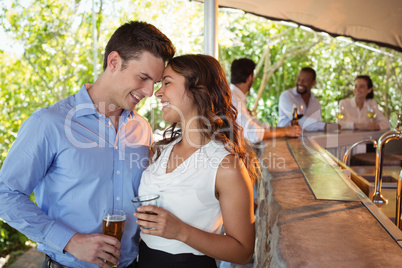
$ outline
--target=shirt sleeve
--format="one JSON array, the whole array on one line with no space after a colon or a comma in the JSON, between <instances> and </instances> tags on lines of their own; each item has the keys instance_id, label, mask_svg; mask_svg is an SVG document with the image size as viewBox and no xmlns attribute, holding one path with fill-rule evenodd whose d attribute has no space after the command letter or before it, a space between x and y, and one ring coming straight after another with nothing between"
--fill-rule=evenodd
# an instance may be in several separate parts
<instances>
[{"instance_id":1,"label":"shirt sleeve","mask_svg":"<svg viewBox=\"0 0 402 268\"><path fill-rule=\"evenodd\" d=\"M390 129L390 125L389 121L380 110L378 105L373 99L372 101L374 108L375 106L376 114L376 121L379 125L381 130L386 130Z\"/></svg>"},{"instance_id":2,"label":"shirt sleeve","mask_svg":"<svg viewBox=\"0 0 402 268\"><path fill-rule=\"evenodd\" d=\"M340 119L339 121L339 125L340 123L342 129L354 129L354 123L351 119L349 113L351 112L349 111L351 108L350 101L352 100L348 99L344 99L339 102L339 107L343 107L343 115L344 115L343 119Z\"/></svg>"},{"instance_id":3,"label":"shirt sleeve","mask_svg":"<svg viewBox=\"0 0 402 268\"><path fill-rule=\"evenodd\" d=\"M258 122L251 114L244 103L243 103L234 97L233 97L232 101L234 106L235 106L238 111L237 122L243 129L243 135L246 139L252 143L262 142L264 134L265 130L263 123Z\"/></svg>"},{"instance_id":4,"label":"shirt sleeve","mask_svg":"<svg viewBox=\"0 0 402 268\"><path fill-rule=\"evenodd\" d=\"M318 120L312 117L304 117L300 119L299 118L299 123L301 126L303 130L312 131L324 131L326 123Z\"/></svg>"},{"instance_id":5,"label":"shirt sleeve","mask_svg":"<svg viewBox=\"0 0 402 268\"><path fill-rule=\"evenodd\" d=\"M326 123L322 121L321 120L321 105L319 101L313 96L310 100L308 110L305 116L299 120L299 122L303 129L309 131L324 131Z\"/></svg>"},{"instance_id":6,"label":"shirt sleeve","mask_svg":"<svg viewBox=\"0 0 402 268\"><path fill-rule=\"evenodd\" d=\"M39 119L36 113L26 120L19 130L17 139L12 146L4 162L0 172L0 217L10 225L24 234L35 242L45 244L61 252L63 251L65 246L75 233L60 222L53 220L29 199L29 196L37 185L39 184L50 167L55 154L49 141L44 132L42 127L43 123Z\"/></svg>"},{"instance_id":7,"label":"shirt sleeve","mask_svg":"<svg viewBox=\"0 0 402 268\"><path fill-rule=\"evenodd\" d=\"M288 97L286 96L287 92L287 90L280 95L279 102L279 117L277 126L279 127L283 127L288 126L291 124L293 105L290 101Z\"/></svg>"}]
</instances>

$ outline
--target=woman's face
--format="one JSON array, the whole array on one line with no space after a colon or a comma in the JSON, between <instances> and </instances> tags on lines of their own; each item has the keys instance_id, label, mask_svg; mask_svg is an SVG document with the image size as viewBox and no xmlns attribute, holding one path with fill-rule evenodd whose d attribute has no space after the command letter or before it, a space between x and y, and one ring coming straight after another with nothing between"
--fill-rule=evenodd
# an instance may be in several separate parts
<instances>
[{"instance_id":1,"label":"woman's face","mask_svg":"<svg viewBox=\"0 0 402 268\"><path fill-rule=\"evenodd\" d=\"M360 78L355 80L354 92L355 98L364 99L366 99L366 97L372 90L372 88L368 88L368 85L366 80Z\"/></svg>"},{"instance_id":2,"label":"woman's face","mask_svg":"<svg viewBox=\"0 0 402 268\"><path fill-rule=\"evenodd\" d=\"M163 116L163 120L170 123L182 123L189 120L197 114L193 99L191 98L190 93L186 91L185 84L185 77L177 73L168 65L165 69L162 78L162 86L155 92L155 96L161 100L162 106Z\"/></svg>"}]
</instances>

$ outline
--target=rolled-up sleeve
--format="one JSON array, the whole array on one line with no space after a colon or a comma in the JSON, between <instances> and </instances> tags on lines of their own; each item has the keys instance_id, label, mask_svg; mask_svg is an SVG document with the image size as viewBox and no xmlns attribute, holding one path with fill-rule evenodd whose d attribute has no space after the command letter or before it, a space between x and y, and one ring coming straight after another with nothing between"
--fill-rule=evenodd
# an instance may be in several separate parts
<instances>
[{"instance_id":1,"label":"rolled-up sleeve","mask_svg":"<svg viewBox=\"0 0 402 268\"><path fill-rule=\"evenodd\" d=\"M256 120L251 114L247 108L245 103L244 103L234 95L232 95L232 103L238 111L237 122L243 129L243 135L249 142L254 143L261 142L263 139L265 130L270 126L266 126L262 123Z\"/></svg>"}]
</instances>

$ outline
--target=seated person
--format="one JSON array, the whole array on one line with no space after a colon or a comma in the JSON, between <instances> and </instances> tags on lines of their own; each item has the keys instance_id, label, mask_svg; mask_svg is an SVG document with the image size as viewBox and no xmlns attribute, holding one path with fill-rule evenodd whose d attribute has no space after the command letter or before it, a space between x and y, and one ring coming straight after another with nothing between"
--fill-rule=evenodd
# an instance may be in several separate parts
<instances>
[{"instance_id":1,"label":"seated person","mask_svg":"<svg viewBox=\"0 0 402 268\"><path fill-rule=\"evenodd\" d=\"M299 137L301 133L301 128L299 126L273 127L267 124L260 122L252 116L251 112L247 109L246 102L246 95L249 91L254 81L254 71L256 64L250 59L246 58L242 58L233 61L231 67L231 83L230 87L232 91L232 103L238 111L237 123L242 126L244 137L252 143L257 143L263 140L279 137Z\"/></svg>"},{"instance_id":2,"label":"seated person","mask_svg":"<svg viewBox=\"0 0 402 268\"><path fill-rule=\"evenodd\" d=\"M294 105L298 108L299 114L304 115L299 119L299 123L304 130L311 131L328 131L334 129L340 129L339 124L328 124L322 121L321 120L321 105L315 96L311 92L311 88L316 84L316 74L315 70L309 67L303 67L299 73L296 83L296 87L285 91L280 95L279 102L279 119L278 126L283 127L291 125L291 121L293 117L293 109Z\"/></svg>"},{"instance_id":3,"label":"seated person","mask_svg":"<svg viewBox=\"0 0 402 268\"><path fill-rule=\"evenodd\" d=\"M378 105L374 99L373 84L371 78L367 75L361 75L356 77L353 93L354 93L354 97L352 98L341 100L339 105L340 109L343 114L343 118L339 121L343 129L373 130L385 130L390 128L390 125L387 119L379 109ZM368 118L370 113L374 118Z\"/></svg>"}]
</instances>

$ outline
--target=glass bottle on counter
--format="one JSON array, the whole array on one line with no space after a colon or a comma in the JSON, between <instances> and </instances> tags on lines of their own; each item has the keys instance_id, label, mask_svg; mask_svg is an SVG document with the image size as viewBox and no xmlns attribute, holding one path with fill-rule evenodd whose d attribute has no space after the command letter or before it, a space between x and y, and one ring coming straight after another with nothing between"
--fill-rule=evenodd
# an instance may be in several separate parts
<instances>
[{"instance_id":1,"label":"glass bottle on counter","mask_svg":"<svg viewBox=\"0 0 402 268\"><path fill-rule=\"evenodd\" d=\"M299 125L298 118L298 114L296 105L293 105L293 109L292 116L291 124L292 126L295 125Z\"/></svg>"}]
</instances>

